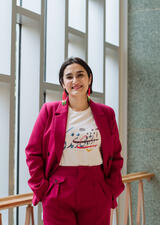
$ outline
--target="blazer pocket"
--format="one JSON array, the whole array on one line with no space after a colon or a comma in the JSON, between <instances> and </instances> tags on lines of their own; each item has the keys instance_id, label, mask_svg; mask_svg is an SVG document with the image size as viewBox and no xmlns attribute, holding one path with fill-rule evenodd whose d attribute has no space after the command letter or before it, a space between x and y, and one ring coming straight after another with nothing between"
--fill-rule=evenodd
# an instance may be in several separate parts
<instances>
[{"instance_id":1,"label":"blazer pocket","mask_svg":"<svg viewBox=\"0 0 160 225\"><path fill-rule=\"evenodd\" d=\"M44 195L43 200L44 200L51 195L51 197L56 198L57 198L60 185L62 183L65 181L65 177L60 176L56 175L54 175L50 177L49 182L49 186L47 190Z\"/></svg>"}]
</instances>

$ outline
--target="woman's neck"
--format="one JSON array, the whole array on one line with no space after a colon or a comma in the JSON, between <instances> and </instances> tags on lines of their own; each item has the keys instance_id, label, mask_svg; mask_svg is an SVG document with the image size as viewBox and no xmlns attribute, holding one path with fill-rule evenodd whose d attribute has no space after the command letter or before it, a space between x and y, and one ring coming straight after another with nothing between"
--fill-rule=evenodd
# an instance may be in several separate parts
<instances>
[{"instance_id":1,"label":"woman's neck","mask_svg":"<svg viewBox=\"0 0 160 225\"><path fill-rule=\"evenodd\" d=\"M69 95L69 106L75 111L82 111L88 108L89 104L88 105L88 100L87 96L82 98L81 95L78 99L78 97L70 97Z\"/></svg>"}]
</instances>

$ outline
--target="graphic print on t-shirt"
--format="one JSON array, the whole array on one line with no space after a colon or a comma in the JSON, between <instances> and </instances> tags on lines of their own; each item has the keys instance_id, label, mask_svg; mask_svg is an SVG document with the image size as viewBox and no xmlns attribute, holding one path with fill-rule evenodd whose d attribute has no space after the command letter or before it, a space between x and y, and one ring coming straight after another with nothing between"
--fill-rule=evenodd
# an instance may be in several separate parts
<instances>
[{"instance_id":1,"label":"graphic print on t-shirt","mask_svg":"<svg viewBox=\"0 0 160 225\"><path fill-rule=\"evenodd\" d=\"M66 133L64 147L61 159L59 165L62 166L73 166L86 165L88 166L99 165L103 163L103 161L100 149L101 145L101 136L99 131L92 114L91 108L89 106L86 110L78 112L74 111L69 107L67 122Z\"/></svg>"},{"instance_id":2,"label":"graphic print on t-shirt","mask_svg":"<svg viewBox=\"0 0 160 225\"><path fill-rule=\"evenodd\" d=\"M65 141L64 148L64 150L71 149L69 150L84 151L84 150L88 152L89 152L95 149L98 146L99 138L100 140L98 128L80 128L76 130L73 126L66 131L67 139L68 142Z\"/></svg>"}]
</instances>

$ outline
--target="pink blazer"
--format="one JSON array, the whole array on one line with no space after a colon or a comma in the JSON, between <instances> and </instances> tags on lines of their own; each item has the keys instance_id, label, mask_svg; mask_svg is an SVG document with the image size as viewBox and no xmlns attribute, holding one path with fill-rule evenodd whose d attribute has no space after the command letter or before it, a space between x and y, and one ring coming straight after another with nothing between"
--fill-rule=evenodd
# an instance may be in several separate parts
<instances>
[{"instance_id":1,"label":"pink blazer","mask_svg":"<svg viewBox=\"0 0 160 225\"><path fill-rule=\"evenodd\" d=\"M30 177L28 183L33 192L33 205L37 205L42 199L49 186L48 180L51 174L53 174L56 169L59 165L60 160L62 155L65 139L66 126L67 122L68 106L68 98L67 100L67 104L63 106L61 101L44 103L42 107L35 123L28 143L25 149L26 157L26 161L29 169ZM124 189L124 185L122 182L121 171L123 164L123 159L120 154L121 150L121 144L119 138L119 136L114 110L110 107L103 104L92 102L94 101L90 100L90 106L97 126L100 132L101 136L101 151L103 159L103 168L106 181L109 185L112 195L112 208L115 208L117 205L117 201L116 199Z\"/></svg>"}]
</instances>

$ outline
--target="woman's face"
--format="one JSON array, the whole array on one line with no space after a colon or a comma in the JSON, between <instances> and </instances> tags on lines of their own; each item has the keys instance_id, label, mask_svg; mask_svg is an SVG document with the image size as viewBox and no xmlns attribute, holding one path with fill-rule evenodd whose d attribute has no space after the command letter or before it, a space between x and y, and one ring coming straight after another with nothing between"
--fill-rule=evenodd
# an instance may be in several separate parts
<instances>
[{"instance_id":1,"label":"woman's face","mask_svg":"<svg viewBox=\"0 0 160 225\"><path fill-rule=\"evenodd\" d=\"M84 68L84 67L76 63L75 63L68 65L65 69L63 75L63 88L65 88L69 95L70 96L85 96L86 98L86 94L92 78L91 79L91 75L89 79L87 72Z\"/></svg>"}]
</instances>

